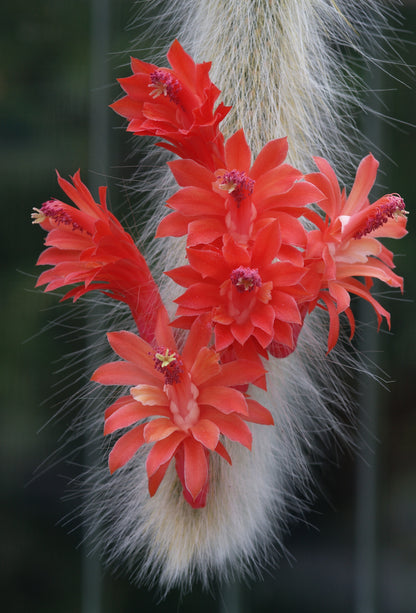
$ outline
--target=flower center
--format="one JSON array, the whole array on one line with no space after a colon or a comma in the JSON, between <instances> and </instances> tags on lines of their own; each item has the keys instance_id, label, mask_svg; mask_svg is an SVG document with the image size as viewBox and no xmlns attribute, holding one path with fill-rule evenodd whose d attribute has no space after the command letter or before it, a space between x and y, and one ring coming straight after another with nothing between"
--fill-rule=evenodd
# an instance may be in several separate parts
<instances>
[{"instance_id":1,"label":"flower center","mask_svg":"<svg viewBox=\"0 0 416 613\"><path fill-rule=\"evenodd\" d=\"M240 266L232 271L230 277L232 284L236 287L237 291L242 292L249 292L253 291L257 287L261 287L262 283L261 278L258 272L258 268L252 268Z\"/></svg>"},{"instance_id":2,"label":"flower center","mask_svg":"<svg viewBox=\"0 0 416 613\"><path fill-rule=\"evenodd\" d=\"M246 175L244 171L240 172L236 170L233 170L226 173L220 177L221 181L219 188L229 193L239 203L245 198L252 194L254 187L255 181Z\"/></svg>"},{"instance_id":3,"label":"flower center","mask_svg":"<svg viewBox=\"0 0 416 613\"><path fill-rule=\"evenodd\" d=\"M176 352L171 352L168 348L162 347L157 349L153 357L155 368L156 370L164 375L165 379L165 384L171 385L180 382L180 376L183 371L183 366L181 358Z\"/></svg>"},{"instance_id":4,"label":"flower center","mask_svg":"<svg viewBox=\"0 0 416 613\"><path fill-rule=\"evenodd\" d=\"M179 81L166 71L158 69L150 74L151 83L148 86L153 89L150 94L151 98L156 98L161 95L166 96L173 102L178 105L180 104L179 98L179 94L182 88Z\"/></svg>"},{"instance_id":5,"label":"flower center","mask_svg":"<svg viewBox=\"0 0 416 613\"><path fill-rule=\"evenodd\" d=\"M382 199L381 203L372 209L363 227L356 232L353 236L354 239L359 239L374 231L385 224L389 218L393 218L397 221L397 218L406 214L404 201L398 194L389 194Z\"/></svg>"},{"instance_id":6,"label":"flower center","mask_svg":"<svg viewBox=\"0 0 416 613\"><path fill-rule=\"evenodd\" d=\"M51 200L42 204L41 209L34 208L34 213L31 214L32 219L34 224L38 223L41 224L48 218L57 224L72 225L72 229L77 230L82 230L81 226L73 220L71 216L60 204L58 200Z\"/></svg>"}]
</instances>

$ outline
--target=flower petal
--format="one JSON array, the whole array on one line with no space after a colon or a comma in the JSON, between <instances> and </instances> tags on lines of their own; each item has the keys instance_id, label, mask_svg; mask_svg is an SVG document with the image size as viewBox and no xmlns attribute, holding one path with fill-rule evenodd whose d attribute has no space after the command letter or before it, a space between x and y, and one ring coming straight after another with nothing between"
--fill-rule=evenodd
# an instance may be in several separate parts
<instances>
[{"instance_id":1,"label":"flower petal","mask_svg":"<svg viewBox=\"0 0 416 613\"><path fill-rule=\"evenodd\" d=\"M231 458L224 445L219 441L215 449L216 452L231 465L233 463L232 462Z\"/></svg>"},{"instance_id":2,"label":"flower petal","mask_svg":"<svg viewBox=\"0 0 416 613\"><path fill-rule=\"evenodd\" d=\"M190 371L201 349L209 344L212 334L212 328L211 319L209 314L205 314L199 316L192 325L191 329L189 333L184 347L182 351L182 360Z\"/></svg>"},{"instance_id":3,"label":"flower petal","mask_svg":"<svg viewBox=\"0 0 416 613\"><path fill-rule=\"evenodd\" d=\"M158 418L160 419L155 419L146 424L144 431L144 437L146 442L153 442L157 441L162 440L168 437L174 432L178 431L180 429L175 425L174 425L170 419L162 418Z\"/></svg>"},{"instance_id":4,"label":"flower petal","mask_svg":"<svg viewBox=\"0 0 416 613\"><path fill-rule=\"evenodd\" d=\"M241 171L248 172L251 164L251 151L246 140L243 129L240 129L231 136L225 143L225 157L227 168L231 170L235 169Z\"/></svg>"},{"instance_id":5,"label":"flower petal","mask_svg":"<svg viewBox=\"0 0 416 613\"><path fill-rule=\"evenodd\" d=\"M166 472L169 465L170 461L165 462L167 463L161 465L152 476L148 478L148 487L149 493L151 497L155 494Z\"/></svg>"},{"instance_id":6,"label":"flower petal","mask_svg":"<svg viewBox=\"0 0 416 613\"><path fill-rule=\"evenodd\" d=\"M271 140L262 148L253 165L250 171L250 177L256 180L260 176L283 163L287 155L288 148L287 137Z\"/></svg>"},{"instance_id":7,"label":"flower petal","mask_svg":"<svg viewBox=\"0 0 416 613\"><path fill-rule=\"evenodd\" d=\"M198 387L219 373L221 369L219 362L219 355L213 350L206 347L202 347L194 361L191 371L192 380Z\"/></svg>"},{"instance_id":8,"label":"flower petal","mask_svg":"<svg viewBox=\"0 0 416 613\"><path fill-rule=\"evenodd\" d=\"M361 210L367 203L368 195L375 182L377 171L379 164L377 160L370 154L361 161L358 167L354 183L343 211L343 215L351 215Z\"/></svg>"},{"instance_id":9,"label":"flower petal","mask_svg":"<svg viewBox=\"0 0 416 613\"><path fill-rule=\"evenodd\" d=\"M163 406L169 406L169 401L166 395L162 389L158 387L151 385L144 384L140 384L130 389L130 392L133 398L139 402L145 405L156 406L158 405Z\"/></svg>"},{"instance_id":10,"label":"flower petal","mask_svg":"<svg viewBox=\"0 0 416 613\"><path fill-rule=\"evenodd\" d=\"M208 480L208 467L207 456L204 447L198 442L189 437L183 441L184 455L184 479L186 488L194 500L196 499L206 485Z\"/></svg>"},{"instance_id":11,"label":"flower petal","mask_svg":"<svg viewBox=\"0 0 416 613\"><path fill-rule=\"evenodd\" d=\"M150 451L146 461L146 468L149 480L162 465L169 462L180 444L188 435L182 431L175 431L169 436L155 443Z\"/></svg>"},{"instance_id":12,"label":"flower petal","mask_svg":"<svg viewBox=\"0 0 416 613\"><path fill-rule=\"evenodd\" d=\"M190 428L193 436L196 440L202 444L207 448L211 450L215 450L217 446L219 439L220 431L217 425L210 421L206 419L200 419L195 425Z\"/></svg>"},{"instance_id":13,"label":"flower petal","mask_svg":"<svg viewBox=\"0 0 416 613\"><path fill-rule=\"evenodd\" d=\"M258 363L244 359L239 359L222 365L221 366L221 371L210 380L210 385L222 385L230 387L233 387L253 382L266 372L261 363Z\"/></svg>"},{"instance_id":14,"label":"flower petal","mask_svg":"<svg viewBox=\"0 0 416 613\"><path fill-rule=\"evenodd\" d=\"M135 334L127 331L121 331L119 332L111 332L107 334L108 341L115 352L122 358L137 365L142 369L148 370L150 374L158 378L157 373L154 368L153 358L148 353L153 353L151 345Z\"/></svg>"},{"instance_id":15,"label":"flower petal","mask_svg":"<svg viewBox=\"0 0 416 613\"><path fill-rule=\"evenodd\" d=\"M168 417L169 413L167 409L163 407L147 407L131 399L131 402L126 403L117 410L112 413L106 418L104 428L104 435L109 434L119 429L127 427L140 420L150 416L159 415L164 415Z\"/></svg>"},{"instance_id":16,"label":"flower petal","mask_svg":"<svg viewBox=\"0 0 416 613\"><path fill-rule=\"evenodd\" d=\"M255 400L248 398L246 400L248 408L248 418L242 417L247 421L254 423L266 425L274 425L274 421L270 411L263 406Z\"/></svg>"},{"instance_id":17,"label":"flower petal","mask_svg":"<svg viewBox=\"0 0 416 613\"><path fill-rule=\"evenodd\" d=\"M111 474L123 466L134 456L137 451L145 442L143 435L144 425L143 423L123 435L115 444L109 455L109 468Z\"/></svg>"},{"instance_id":18,"label":"flower petal","mask_svg":"<svg viewBox=\"0 0 416 613\"><path fill-rule=\"evenodd\" d=\"M94 372L91 378L94 381L104 385L134 385L141 381L146 377L146 373L137 366L128 362L119 361L107 363L101 366ZM151 377L153 381L157 381L154 377ZM149 385L152 381L150 380L148 381Z\"/></svg>"},{"instance_id":19,"label":"flower petal","mask_svg":"<svg viewBox=\"0 0 416 613\"><path fill-rule=\"evenodd\" d=\"M210 407L204 407L201 411L201 418L210 420L218 426L222 434L231 440L239 443L251 450L252 442L252 435L248 427L241 417L235 414L224 415L224 414Z\"/></svg>"},{"instance_id":20,"label":"flower petal","mask_svg":"<svg viewBox=\"0 0 416 613\"><path fill-rule=\"evenodd\" d=\"M234 389L223 386L209 386L201 389L198 399L198 404L206 404L214 407L223 413L228 414L234 412L247 415L247 408L246 401L242 393Z\"/></svg>"}]
</instances>

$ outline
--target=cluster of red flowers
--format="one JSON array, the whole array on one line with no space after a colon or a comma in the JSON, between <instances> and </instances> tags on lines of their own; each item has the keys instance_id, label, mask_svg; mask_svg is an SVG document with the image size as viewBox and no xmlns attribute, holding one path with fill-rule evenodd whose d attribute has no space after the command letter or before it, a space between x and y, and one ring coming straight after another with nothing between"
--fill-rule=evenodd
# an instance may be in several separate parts
<instances>
[{"instance_id":1,"label":"cluster of red flowers","mask_svg":"<svg viewBox=\"0 0 416 613\"><path fill-rule=\"evenodd\" d=\"M58 181L75 206L52 199L32 215L48 233L45 250L37 263L54 266L41 274L37 285L48 284L46 290L77 284L63 298L75 298L94 289L129 305L141 337L124 331L109 334L110 345L123 360L104 365L95 372L92 379L106 385L132 385L131 391L106 410L105 434L137 424L118 439L110 455L111 472L125 465L143 444L152 444L146 463L150 495L154 495L173 457L185 499L194 507L205 506L209 485L209 454L215 451L231 464L231 458L222 440L229 439L251 447L251 434L245 422L273 424L270 413L246 394L250 383L266 389L266 375L261 358L284 357L294 351L306 316L318 307L329 313L328 352L337 344L340 313L346 313L354 334L354 318L350 308L350 294L359 295L373 305L380 325L383 316L390 326L389 314L370 293L373 277L402 289L402 279L394 273L392 254L377 238L405 236L406 217L402 198L391 193L370 204L368 196L376 177L378 163L371 154L362 160L349 196L342 190L328 161L316 157L318 172L306 175L285 162L288 147L285 137L267 143L254 161L242 129L226 140L218 127L230 108L215 104L220 92L209 79L210 63L196 64L175 40L168 54L171 69L132 59L132 76L119 80L126 95L111 106L117 113L129 119L128 132L162 138L160 145L180 156L168 164L180 188L166 203L171 211L160 223L155 237L186 237L187 265L165 272L184 290L177 298L177 316L171 323L147 264L132 239L106 207L104 190L97 205L76 173L73 186L58 177ZM180 352L171 327L190 331Z\"/></svg>"}]
</instances>

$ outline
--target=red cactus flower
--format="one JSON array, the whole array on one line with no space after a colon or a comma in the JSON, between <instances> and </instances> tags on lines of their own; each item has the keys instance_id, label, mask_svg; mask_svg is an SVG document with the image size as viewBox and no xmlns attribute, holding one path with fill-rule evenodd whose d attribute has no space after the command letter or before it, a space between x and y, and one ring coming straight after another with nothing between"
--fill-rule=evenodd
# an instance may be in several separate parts
<instances>
[{"instance_id":1,"label":"red cactus flower","mask_svg":"<svg viewBox=\"0 0 416 613\"><path fill-rule=\"evenodd\" d=\"M155 313L162 305L160 295L146 262L131 237L107 208L105 200L106 188L100 187L100 204L96 203L91 194L82 182L78 171L73 178L73 186L58 175L58 184L75 205L70 205L54 199L45 203L32 214L33 222L38 224L48 232L45 242L46 248L38 259L37 265L53 265L50 269L43 272L37 282L37 286L47 285L45 291L51 291L63 287L73 285L77 285L66 293L63 299L73 298L74 301L87 292L98 290L111 297L127 304L130 308L141 335L151 342L154 337Z\"/></svg>"},{"instance_id":2,"label":"red cactus flower","mask_svg":"<svg viewBox=\"0 0 416 613\"><path fill-rule=\"evenodd\" d=\"M235 242L231 236L225 234L223 248L204 246L200 248L187 248L189 264L166 273L187 290L176 301L179 305L175 325L186 328L200 313L209 313L214 324L216 349L221 352L234 344L244 346L249 339L257 341L259 347L265 349L273 341L286 346L289 352L295 348L294 326L301 326L304 320L298 305L312 300L319 289L314 275L308 273L307 269L292 262L279 260L281 242L279 220L274 220L259 231L250 249Z\"/></svg>"},{"instance_id":3,"label":"red cactus flower","mask_svg":"<svg viewBox=\"0 0 416 613\"><path fill-rule=\"evenodd\" d=\"M295 260L301 266L303 262L299 249L306 246L306 234L298 218L304 213L306 204L317 201L323 196L315 185L303 179L303 175L297 170L284 162L287 154L287 140L283 138L269 142L258 155L255 162L251 165L251 154L242 129L226 140L224 165L212 171L190 160L174 160L169 165L181 189L168 200L167 204L173 210L159 225L157 236L180 236L188 234L188 246L211 244L228 233L236 243L247 245L264 225L275 219L279 220L282 259Z\"/></svg>"},{"instance_id":4,"label":"red cactus flower","mask_svg":"<svg viewBox=\"0 0 416 613\"><path fill-rule=\"evenodd\" d=\"M209 454L215 451L231 464L231 457L220 439L224 436L251 449L252 435L245 422L252 422L268 425L274 423L269 411L234 387L247 384L264 374L264 368L244 359L220 365L218 353L208 347L212 331L209 316L199 317L192 327L180 355L164 311L161 311L156 328L156 349L135 335L126 331L109 333L108 338L113 350L125 360L102 365L93 375L93 380L106 385L132 385L129 395L123 396L107 409L105 417L105 435L136 424L116 442L109 456L109 465L111 473L124 466L144 443L152 445L146 460L150 496L155 494L172 459L176 459L176 471L181 482L185 499L193 508L204 507L209 489Z\"/></svg>"},{"instance_id":5,"label":"red cactus flower","mask_svg":"<svg viewBox=\"0 0 416 613\"><path fill-rule=\"evenodd\" d=\"M127 95L111 105L116 112L129 120L128 131L138 135L152 135L165 139L168 143L157 143L162 147L172 151L182 158L190 158L211 169L215 169L223 160L223 136L218 127L230 109L221 103L214 109L215 103L220 93L218 89L209 79L210 63L196 64L177 41L173 42L167 55L171 68L164 68L132 58L131 63L133 75L118 80Z\"/></svg>"},{"instance_id":6,"label":"red cactus flower","mask_svg":"<svg viewBox=\"0 0 416 613\"><path fill-rule=\"evenodd\" d=\"M350 294L356 294L369 302L375 310L379 326L384 316L390 328L390 315L371 294L372 279L377 278L392 287L403 289L403 279L393 272L393 253L379 242L379 237L400 238L406 234L406 213L403 201L400 196L392 194L385 195L371 205L368 199L368 195L375 181L378 163L372 155L368 155L360 163L352 189L347 198L345 190L341 192L335 173L327 161L321 158L314 158L320 172L309 175L307 180L316 185L326 197L318 203L325 216L324 218L311 211L308 215L318 229L309 232L306 254L306 265L321 276L321 290L318 297L330 314L330 324L328 350L332 349L338 339L339 325L338 315L345 311L350 320L352 336L354 332L354 319L349 307L350 303ZM360 281L355 277L365 277L365 283Z\"/></svg>"}]
</instances>

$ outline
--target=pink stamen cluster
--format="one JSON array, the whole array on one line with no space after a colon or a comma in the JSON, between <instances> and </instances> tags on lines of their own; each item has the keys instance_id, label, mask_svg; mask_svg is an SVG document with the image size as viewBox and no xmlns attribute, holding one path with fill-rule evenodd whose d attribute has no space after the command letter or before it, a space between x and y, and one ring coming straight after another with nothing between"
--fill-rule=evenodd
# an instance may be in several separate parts
<instances>
[{"instance_id":1,"label":"pink stamen cluster","mask_svg":"<svg viewBox=\"0 0 416 613\"><path fill-rule=\"evenodd\" d=\"M178 80L173 77L167 72L158 68L157 70L150 74L151 84L148 86L154 88L151 94L150 94L153 99L161 95L167 96L169 100L178 105L180 104L179 98L179 94L182 88Z\"/></svg>"},{"instance_id":2,"label":"pink stamen cluster","mask_svg":"<svg viewBox=\"0 0 416 613\"><path fill-rule=\"evenodd\" d=\"M176 352L171 352L167 347L158 347L153 357L155 368L157 371L164 375L165 379L165 384L171 385L180 382L180 376L183 371L183 364L181 358Z\"/></svg>"},{"instance_id":3,"label":"pink stamen cluster","mask_svg":"<svg viewBox=\"0 0 416 613\"><path fill-rule=\"evenodd\" d=\"M354 234L353 238L359 239L374 231L385 224L389 218L392 218L405 212L405 204L403 199L397 194L391 194L385 197L385 201L380 205L374 208L374 209L367 219L365 226Z\"/></svg>"},{"instance_id":4,"label":"pink stamen cluster","mask_svg":"<svg viewBox=\"0 0 416 613\"><path fill-rule=\"evenodd\" d=\"M261 278L258 272L258 268L252 268L240 266L232 271L230 278L232 283L236 288L240 292L249 292L253 291L256 287L260 287L262 284Z\"/></svg>"},{"instance_id":5,"label":"pink stamen cluster","mask_svg":"<svg viewBox=\"0 0 416 613\"><path fill-rule=\"evenodd\" d=\"M244 171L233 170L226 173L221 177L222 181L220 184L220 188L226 191L233 196L233 197L238 203L253 193L255 181L246 175Z\"/></svg>"},{"instance_id":6,"label":"pink stamen cluster","mask_svg":"<svg viewBox=\"0 0 416 613\"><path fill-rule=\"evenodd\" d=\"M61 207L58 201L54 200L51 200L44 203L40 209L40 213L51 219L57 224L72 225L73 230L82 230L81 226L71 218L70 214Z\"/></svg>"}]
</instances>

